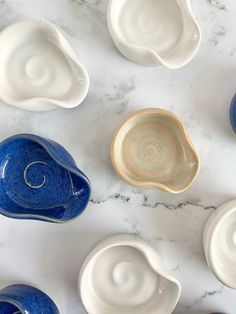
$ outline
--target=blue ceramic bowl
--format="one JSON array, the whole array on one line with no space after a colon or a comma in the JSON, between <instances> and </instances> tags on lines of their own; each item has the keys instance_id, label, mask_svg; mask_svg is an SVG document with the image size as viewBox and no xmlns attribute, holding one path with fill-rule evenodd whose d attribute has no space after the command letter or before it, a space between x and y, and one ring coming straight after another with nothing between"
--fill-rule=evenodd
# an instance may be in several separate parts
<instances>
[{"instance_id":1,"label":"blue ceramic bowl","mask_svg":"<svg viewBox=\"0 0 236 314\"><path fill-rule=\"evenodd\" d=\"M52 300L43 292L33 287L25 285L13 285L0 290L0 314L59 314L58 308Z\"/></svg>"},{"instance_id":2,"label":"blue ceramic bowl","mask_svg":"<svg viewBox=\"0 0 236 314\"><path fill-rule=\"evenodd\" d=\"M33 219L54 222L66 222L80 215L85 209L88 203L90 196L90 184L88 179L83 172L78 169L75 162L69 153L60 145L56 142L33 135L25 134L13 136L9 138L0 144L0 213L9 217L25 219Z\"/></svg>"},{"instance_id":3,"label":"blue ceramic bowl","mask_svg":"<svg viewBox=\"0 0 236 314\"><path fill-rule=\"evenodd\" d=\"M230 119L231 125L235 133L236 133L236 94L235 94L232 100L230 108Z\"/></svg>"}]
</instances>

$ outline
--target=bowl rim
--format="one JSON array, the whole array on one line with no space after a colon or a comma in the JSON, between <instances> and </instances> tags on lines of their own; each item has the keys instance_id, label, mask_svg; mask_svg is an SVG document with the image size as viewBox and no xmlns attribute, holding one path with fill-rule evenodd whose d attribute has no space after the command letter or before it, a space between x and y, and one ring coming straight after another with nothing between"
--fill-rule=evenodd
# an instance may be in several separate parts
<instances>
[{"instance_id":1,"label":"bowl rim","mask_svg":"<svg viewBox=\"0 0 236 314\"><path fill-rule=\"evenodd\" d=\"M124 180L128 183L135 186L139 187L148 188L160 189L164 191L176 194L186 191L193 183L198 175L200 170L200 158L195 148L194 147L189 135L187 129L183 123L177 115L168 110L160 108L146 108L134 112L129 115L116 129L113 135L110 150L110 155L113 167L116 173ZM116 142L122 129L133 119L138 118L145 115L156 115L156 116L160 115L165 116L175 121L175 122L180 128L184 135L184 138L189 146L194 157L196 162L196 170L194 175L190 183L185 187L181 189L174 190L163 184L158 182L150 181L138 181L131 178L122 171L118 165L116 161Z\"/></svg>"},{"instance_id":2,"label":"bowl rim","mask_svg":"<svg viewBox=\"0 0 236 314\"><path fill-rule=\"evenodd\" d=\"M101 241L95 246L90 251L88 255L83 263L79 273L78 284L78 288L81 301L83 306L85 310L89 313L89 309L83 297L83 292L84 288L85 278L84 278L86 270L90 263L91 263L99 257L99 255L113 247L124 246L128 246L136 249L141 252L147 262L154 272L167 280L175 285L177 289L177 291L175 299L172 299L172 312L177 304L179 300L181 293L181 286L180 282L167 272L163 266L162 260L154 248L146 241L137 235L133 234L123 233L125 234L117 234L107 237Z\"/></svg>"},{"instance_id":3,"label":"bowl rim","mask_svg":"<svg viewBox=\"0 0 236 314\"><path fill-rule=\"evenodd\" d=\"M203 237L202 237L204 253L209 267L219 281L229 288L236 289L236 279L235 283L227 281L223 278L222 274L217 266L217 264L214 259L214 240L217 233L219 229L222 225L227 217L229 217L232 213L236 211L236 198L223 204L216 209L209 218L204 228Z\"/></svg>"},{"instance_id":4,"label":"bowl rim","mask_svg":"<svg viewBox=\"0 0 236 314\"><path fill-rule=\"evenodd\" d=\"M17 301L16 301L9 297L1 297L0 295L0 302L3 303L10 304L17 308L17 312L16 312L17 314L19 310L19 314L24 314L25 312L24 308L22 308L21 304Z\"/></svg>"},{"instance_id":5,"label":"bowl rim","mask_svg":"<svg viewBox=\"0 0 236 314\"><path fill-rule=\"evenodd\" d=\"M16 297L15 299L11 289L15 289L19 291L22 296L26 289L34 294L38 294L40 298L44 298L45 302L49 304L53 307L52 309L54 314L59 314L59 310L53 299L46 293L39 288L36 287L28 284L22 283L14 283L16 284L12 284L5 286L3 286L0 290L0 302L10 304L16 307L18 311L16 313L24 314L29 313L28 312L24 305L23 306L20 302ZM2 297L2 293L7 295L3 296ZM22 301L24 301L24 297L23 296Z\"/></svg>"}]
</instances>

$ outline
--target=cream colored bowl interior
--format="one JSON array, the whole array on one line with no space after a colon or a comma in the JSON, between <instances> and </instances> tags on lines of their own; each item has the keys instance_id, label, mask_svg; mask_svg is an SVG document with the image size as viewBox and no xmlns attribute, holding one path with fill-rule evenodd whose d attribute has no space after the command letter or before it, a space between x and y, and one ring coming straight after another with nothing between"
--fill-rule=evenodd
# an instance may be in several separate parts
<instances>
[{"instance_id":1,"label":"cream colored bowl interior","mask_svg":"<svg viewBox=\"0 0 236 314\"><path fill-rule=\"evenodd\" d=\"M112 159L115 170L129 183L140 186L145 186L153 188L158 187L168 191L177 193L184 190L191 184L197 173L199 168L199 159L181 122L171 113L167 111L158 109L148 109L137 113L130 117L119 129L115 135L112 146Z\"/></svg>"}]
</instances>

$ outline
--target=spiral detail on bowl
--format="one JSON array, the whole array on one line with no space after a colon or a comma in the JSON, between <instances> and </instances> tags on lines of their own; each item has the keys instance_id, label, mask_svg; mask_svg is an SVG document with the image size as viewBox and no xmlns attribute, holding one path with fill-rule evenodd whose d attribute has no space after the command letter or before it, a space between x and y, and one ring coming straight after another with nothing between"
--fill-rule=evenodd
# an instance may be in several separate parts
<instances>
[{"instance_id":1,"label":"spiral detail on bowl","mask_svg":"<svg viewBox=\"0 0 236 314\"><path fill-rule=\"evenodd\" d=\"M42 175L42 179L41 183L37 184L36 184L32 182L28 179L28 172L32 166L34 167L36 165L48 165L44 162L40 161L35 161L30 163L26 166L26 167L24 171L24 180L27 186L29 186L29 187L34 189L38 189L44 186L44 185L46 181L46 177L43 173Z\"/></svg>"},{"instance_id":2,"label":"spiral detail on bowl","mask_svg":"<svg viewBox=\"0 0 236 314\"><path fill-rule=\"evenodd\" d=\"M93 278L93 286L95 291L99 298L108 304L118 307L133 307L140 306L150 300L158 289L159 282L157 274L152 269L141 252L133 248L126 247L121 245L120 247L112 248L101 254L94 265Z\"/></svg>"}]
</instances>

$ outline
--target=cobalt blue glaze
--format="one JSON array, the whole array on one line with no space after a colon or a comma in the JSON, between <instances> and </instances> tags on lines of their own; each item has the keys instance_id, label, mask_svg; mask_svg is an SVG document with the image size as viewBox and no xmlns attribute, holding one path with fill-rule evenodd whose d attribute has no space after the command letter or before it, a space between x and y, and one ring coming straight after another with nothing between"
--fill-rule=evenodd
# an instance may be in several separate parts
<instances>
[{"instance_id":1,"label":"cobalt blue glaze","mask_svg":"<svg viewBox=\"0 0 236 314\"><path fill-rule=\"evenodd\" d=\"M236 133L236 94L235 94L232 100L230 108L230 119L231 125L235 133Z\"/></svg>"},{"instance_id":2,"label":"cobalt blue glaze","mask_svg":"<svg viewBox=\"0 0 236 314\"><path fill-rule=\"evenodd\" d=\"M81 214L87 206L90 196L90 184L88 179L83 172L78 169L75 162L69 153L60 145L54 141L42 138L38 136L27 134L12 136L0 144L0 213L9 217L25 219L33 219L54 222L65 222L70 220Z\"/></svg>"},{"instance_id":3,"label":"cobalt blue glaze","mask_svg":"<svg viewBox=\"0 0 236 314\"><path fill-rule=\"evenodd\" d=\"M26 285L22 285L18 284L19 285L12 285L1 290L0 291L0 314L59 314L58 308L55 304L45 293L40 290L30 286Z\"/></svg>"}]
</instances>

